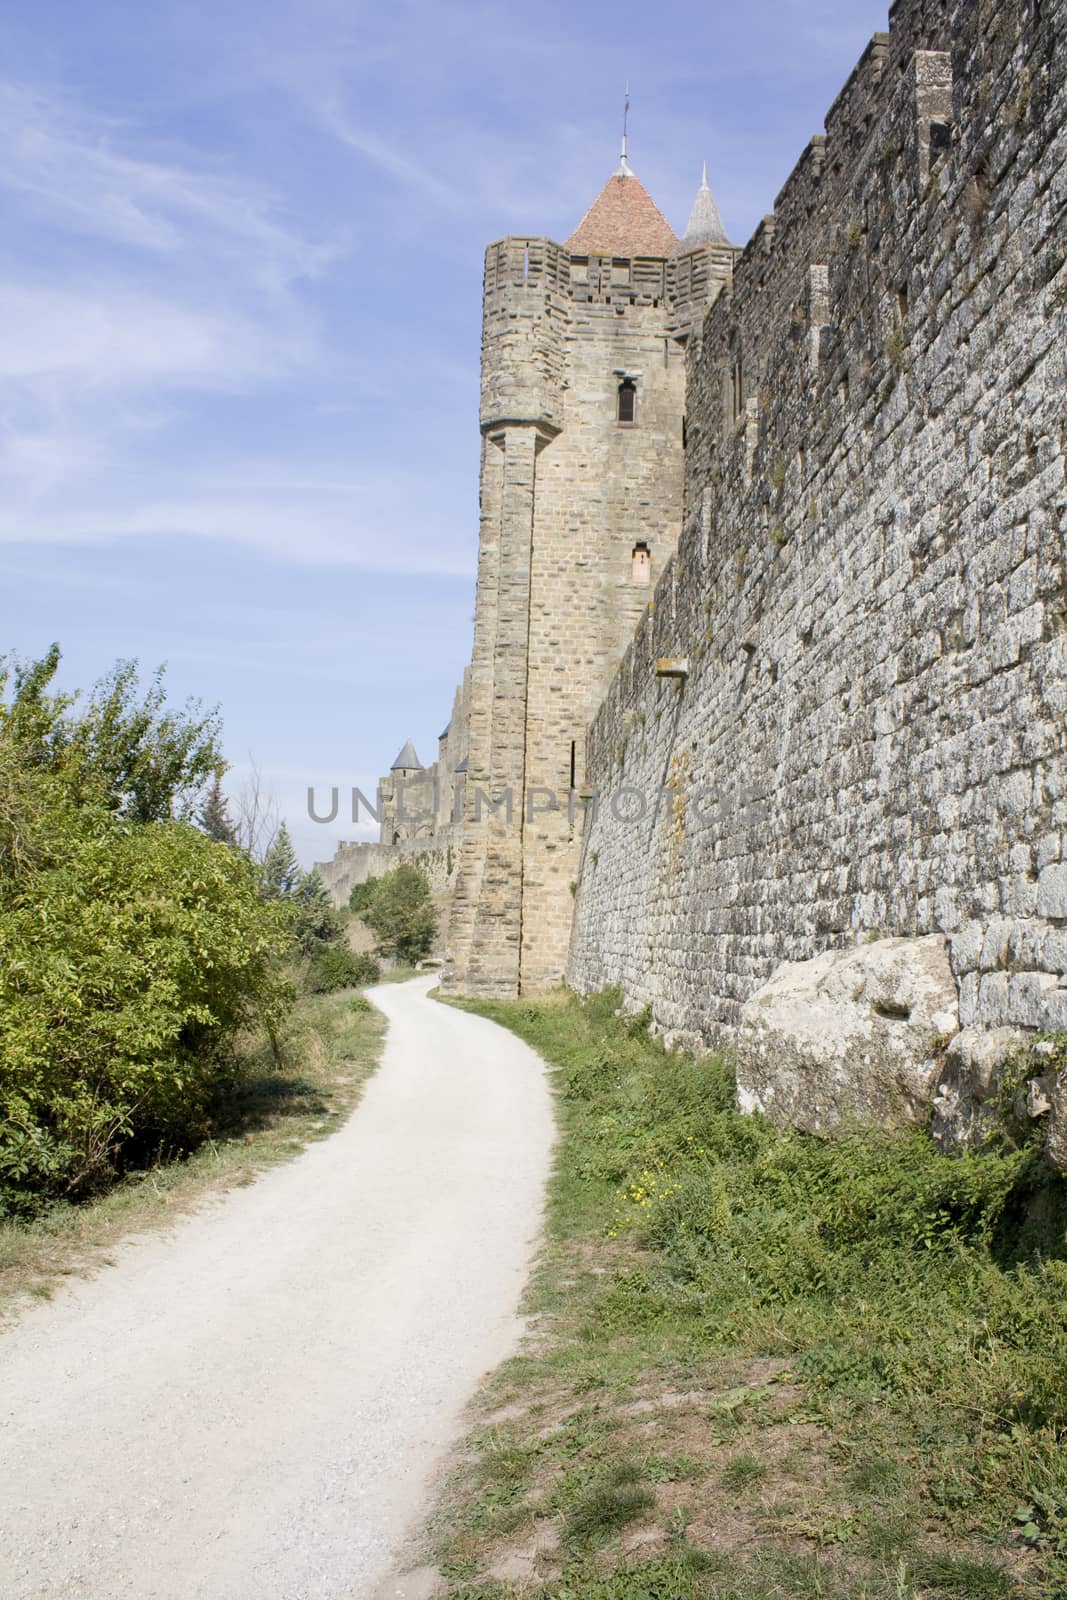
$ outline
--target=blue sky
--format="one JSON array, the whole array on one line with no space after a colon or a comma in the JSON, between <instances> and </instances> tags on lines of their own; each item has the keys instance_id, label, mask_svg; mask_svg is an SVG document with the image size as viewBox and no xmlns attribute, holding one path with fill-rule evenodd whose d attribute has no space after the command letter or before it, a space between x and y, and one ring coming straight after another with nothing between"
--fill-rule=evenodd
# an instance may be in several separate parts
<instances>
[{"instance_id":1,"label":"blue sky","mask_svg":"<svg viewBox=\"0 0 1067 1600\"><path fill-rule=\"evenodd\" d=\"M255 760L309 862L354 830L307 822L306 785L369 788L408 735L429 761L470 647L476 538L481 261L485 243L510 231L567 237L616 162L623 82L632 84L630 161L676 229L683 228L704 158L730 237L745 243L886 11L868 0L749 0L749 4L494 4L317 0L182 0L135 8L115 0L37 0L0 20L0 327L0 556L4 602L0 649L35 655L59 639L67 685L88 685L121 656L168 664L172 693L222 705L234 789Z\"/></svg>"}]
</instances>

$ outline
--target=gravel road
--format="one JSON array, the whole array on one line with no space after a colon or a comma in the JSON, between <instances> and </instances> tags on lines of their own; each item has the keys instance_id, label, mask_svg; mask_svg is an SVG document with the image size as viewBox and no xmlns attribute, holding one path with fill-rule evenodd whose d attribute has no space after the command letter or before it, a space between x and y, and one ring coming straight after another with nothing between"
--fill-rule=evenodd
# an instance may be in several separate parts
<instances>
[{"instance_id":1,"label":"gravel road","mask_svg":"<svg viewBox=\"0 0 1067 1600\"><path fill-rule=\"evenodd\" d=\"M431 978L372 991L390 1023L384 1059L356 1111L338 1132L293 1160L160 1233L124 1244L112 1265L27 1311L0 1339L0 1594L7 1600L76 1595L81 1600L332 1600L403 1592L389 1577L428 1500L432 1476L462 1428L462 1411L479 1378L513 1348L519 1332L517 1306L538 1229L553 1129L543 1064L506 1030L427 999Z\"/></svg>"}]
</instances>

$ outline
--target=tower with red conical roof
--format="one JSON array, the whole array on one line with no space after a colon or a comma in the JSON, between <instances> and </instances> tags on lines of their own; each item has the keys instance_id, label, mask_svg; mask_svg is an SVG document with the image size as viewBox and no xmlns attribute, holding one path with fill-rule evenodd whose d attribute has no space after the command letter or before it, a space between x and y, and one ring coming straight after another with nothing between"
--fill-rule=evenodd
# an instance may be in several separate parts
<instances>
[{"instance_id":1,"label":"tower with red conical roof","mask_svg":"<svg viewBox=\"0 0 1067 1600\"><path fill-rule=\"evenodd\" d=\"M620 162L565 244L543 237L506 237L487 248L483 297L481 517L463 832L443 984L450 992L502 996L541 990L563 980L583 825L584 744L587 728L678 539L683 509L685 348L731 271L734 259L704 177L685 238L678 237L628 163L625 131Z\"/></svg>"}]
</instances>

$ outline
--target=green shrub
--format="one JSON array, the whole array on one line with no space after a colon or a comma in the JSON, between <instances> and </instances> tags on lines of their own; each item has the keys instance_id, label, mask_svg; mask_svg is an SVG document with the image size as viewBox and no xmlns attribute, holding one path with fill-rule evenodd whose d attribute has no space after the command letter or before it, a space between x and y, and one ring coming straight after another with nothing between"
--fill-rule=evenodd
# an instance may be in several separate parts
<instances>
[{"instance_id":1,"label":"green shrub","mask_svg":"<svg viewBox=\"0 0 1067 1600\"><path fill-rule=\"evenodd\" d=\"M357 914L361 914L370 904L379 879L371 877L365 883L354 885L350 893L349 902L350 909Z\"/></svg>"},{"instance_id":2,"label":"green shrub","mask_svg":"<svg viewBox=\"0 0 1067 1600\"><path fill-rule=\"evenodd\" d=\"M102 1188L113 1178L119 1160L148 1145L186 1146L204 1132L212 1106L226 1087L230 1048L237 1032L259 1022L274 1027L289 999L277 966L288 942L284 921L260 902L254 869L237 853L182 822L132 827L101 811L58 808L50 861L24 880L4 883L0 892L0 1204L13 1211L31 1209L36 1196L78 1197Z\"/></svg>"},{"instance_id":3,"label":"green shrub","mask_svg":"<svg viewBox=\"0 0 1067 1600\"><path fill-rule=\"evenodd\" d=\"M0 662L0 1212L29 1213L51 1198L80 1198L104 1187L121 1167L162 1147L180 1151L202 1136L234 1087L234 1041L239 1032L263 1025L272 1039L290 998L280 965L290 941L290 914L261 900L257 871L242 852L209 838L189 821L202 806L202 786L221 770L214 717L165 709L160 677L141 700L133 665L119 666L75 715L75 697L50 693L60 654L54 648L43 661L25 666Z\"/></svg>"},{"instance_id":4,"label":"green shrub","mask_svg":"<svg viewBox=\"0 0 1067 1600\"><path fill-rule=\"evenodd\" d=\"M330 945L319 952L312 961L308 980L310 989L317 993L330 993L344 988L361 986L378 982L382 973L378 962L368 955L355 953L345 945Z\"/></svg>"},{"instance_id":5,"label":"green shrub","mask_svg":"<svg viewBox=\"0 0 1067 1600\"><path fill-rule=\"evenodd\" d=\"M279 827L267 850L259 869L261 894L265 900L280 902L287 910L292 940L296 954L315 963L330 948L341 952L334 962L343 960L345 930L341 914L334 908L328 892L317 871L302 872L284 821ZM344 985L335 982L330 987L336 988Z\"/></svg>"},{"instance_id":6,"label":"green shrub","mask_svg":"<svg viewBox=\"0 0 1067 1600\"><path fill-rule=\"evenodd\" d=\"M424 872L412 863L403 863L379 879L372 880L373 888L359 912L363 920L377 936L378 949L381 954L405 963L415 963L428 955L432 947L436 926L429 882Z\"/></svg>"}]
</instances>

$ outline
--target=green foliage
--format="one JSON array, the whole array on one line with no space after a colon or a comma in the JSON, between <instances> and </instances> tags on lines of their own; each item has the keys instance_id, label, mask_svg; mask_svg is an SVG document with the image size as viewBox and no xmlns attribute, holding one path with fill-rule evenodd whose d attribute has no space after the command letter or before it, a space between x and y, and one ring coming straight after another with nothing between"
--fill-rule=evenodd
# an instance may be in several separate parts
<instances>
[{"instance_id":1,"label":"green foliage","mask_svg":"<svg viewBox=\"0 0 1067 1600\"><path fill-rule=\"evenodd\" d=\"M669 1556L624 1566L608 1574L580 1569L544 1591L545 1600L772 1600L769 1591L763 1590L763 1596L715 1581L719 1565L715 1559L693 1549L684 1549Z\"/></svg>"},{"instance_id":2,"label":"green foliage","mask_svg":"<svg viewBox=\"0 0 1067 1600\"><path fill-rule=\"evenodd\" d=\"M588 1302L581 1340L606 1351L629 1339L645 1350L662 1340L687 1341L694 1352L779 1357L806 1385L815 1416L856 1439L856 1485L875 1444L886 1460L901 1462L922 1523L943 1516L1002 1539L1017 1524L1055 1583L1067 1572L1067 1187L1030 1148L944 1157L924 1134L862 1134L826 1142L738 1113L730 1070L723 1061L665 1053L610 992L581 1001L574 997L478 1005L478 1009L513 1028L555 1064L563 1133L548 1214L554 1238L586 1238L598 1228L631 1249ZM931 1593L1002 1593L1003 1573L947 1558L929 1566Z\"/></svg>"},{"instance_id":3,"label":"green foliage","mask_svg":"<svg viewBox=\"0 0 1067 1600\"><path fill-rule=\"evenodd\" d=\"M287 995L276 966L287 942L284 923L260 903L253 870L243 858L182 822L131 827L106 812L58 807L49 861L27 877L0 885L0 1110L0 1201L13 1210L30 1209L37 1195L80 1196L107 1186L119 1159L151 1144L185 1147L205 1130L212 1108L227 1086L227 1060L237 1032L260 1021L273 1026L285 1011Z\"/></svg>"},{"instance_id":4,"label":"green foliage","mask_svg":"<svg viewBox=\"0 0 1067 1600\"><path fill-rule=\"evenodd\" d=\"M80 1197L105 1187L121 1164L162 1146L185 1148L203 1133L231 1086L234 1042L240 1031L261 1024L274 1031L289 1002L278 964L288 938L285 916L261 903L255 870L242 854L208 838L188 821L204 779L220 767L214 720L165 710L160 675L142 701L132 664L118 667L76 716L74 698L49 691L60 659L55 648L42 662L0 669L0 744L0 1211L26 1213L50 1197Z\"/></svg>"},{"instance_id":5,"label":"green foliage","mask_svg":"<svg viewBox=\"0 0 1067 1600\"><path fill-rule=\"evenodd\" d=\"M765 1481L768 1475L768 1469L766 1464L755 1452L747 1451L739 1454L732 1459L723 1470L721 1480L723 1487L731 1491L739 1492L751 1490Z\"/></svg>"},{"instance_id":6,"label":"green foliage","mask_svg":"<svg viewBox=\"0 0 1067 1600\"><path fill-rule=\"evenodd\" d=\"M286 825L282 822L267 850L260 868L261 891L266 899L289 898L296 893L301 877L300 867Z\"/></svg>"},{"instance_id":7,"label":"green foliage","mask_svg":"<svg viewBox=\"0 0 1067 1600\"><path fill-rule=\"evenodd\" d=\"M354 885L350 893L349 906L353 912L361 915L371 902L376 887L379 880L371 877L365 883Z\"/></svg>"},{"instance_id":8,"label":"green foliage","mask_svg":"<svg viewBox=\"0 0 1067 1600\"><path fill-rule=\"evenodd\" d=\"M424 872L413 863L403 863L380 878L360 887L372 890L358 912L377 937L379 953L403 962L414 963L429 955L437 925L429 882Z\"/></svg>"},{"instance_id":9,"label":"green foliage","mask_svg":"<svg viewBox=\"0 0 1067 1600\"><path fill-rule=\"evenodd\" d=\"M332 944L322 949L315 957L312 963L308 980L310 991L318 993L331 993L344 988L361 986L378 982L381 975L380 967L372 956L354 953L346 944Z\"/></svg>"},{"instance_id":10,"label":"green foliage","mask_svg":"<svg viewBox=\"0 0 1067 1600\"><path fill-rule=\"evenodd\" d=\"M327 890L316 870L302 873L286 825L282 823L268 849L259 870L261 895L269 902L281 902L288 916L294 953L311 962L309 982L312 992L328 992L360 980L347 977L344 920L331 901Z\"/></svg>"},{"instance_id":11,"label":"green foliage","mask_svg":"<svg viewBox=\"0 0 1067 1600\"><path fill-rule=\"evenodd\" d=\"M317 872L313 871L299 875L290 896L294 914L293 935L297 947L301 954L313 959L326 952L328 948L341 948L344 935L344 924L340 914L333 906L328 893Z\"/></svg>"},{"instance_id":12,"label":"green foliage","mask_svg":"<svg viewBox=\"0 0 1067 1600\"><path fill-rule=\"evenodd\" d=\"M228 803L222 788L221 774L216 773L207 794L202 802L197 815L197 823L206 835L217 842L235 846L238 842L236 829L229 815Z\"/></svg>"},{"instance_id":13,"label":"green foliage","mask_svg":"<svg viewBox=\"0 0 1067 1600\"><path fill-rule=\"evenodd\" d=\"M60 777L78 803L98 803L138 824L194 815L203 785L222 769L217 712L205 712L193 701L180 711L167 709L163 667L158 670L142 696L136 661L122 662L93 689L84 708L75 716L77 696L50 692L60 661L60 650L55 644L41 661L22 664L0 656L0 739L17 749L26 767Z\"/></svg>"},{"instance_id":14,"label":"green foliage","mask_svg":"<svg viewBox=\"0 0 1067 1600\"><path fill-rule=\"evenodd\" d=\"M568 1508L565 1520L565 1537L570 1545L581 1548L598 1544L631 1522L654 1503L654 1497L648 1487L639 1482L640 1472L633 1463L623 1463L605 1471L585 1487Z\"/></svg>"}]
</instances>

